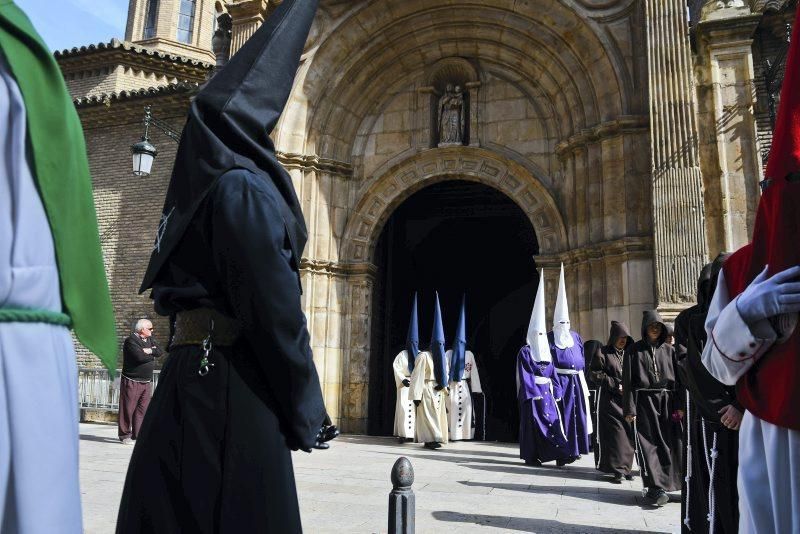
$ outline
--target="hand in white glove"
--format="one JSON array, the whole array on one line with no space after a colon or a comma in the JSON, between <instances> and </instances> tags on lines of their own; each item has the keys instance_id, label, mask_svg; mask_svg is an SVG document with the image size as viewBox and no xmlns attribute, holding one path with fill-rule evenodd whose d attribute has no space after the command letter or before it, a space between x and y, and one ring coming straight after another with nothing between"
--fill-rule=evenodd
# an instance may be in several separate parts
<instances>
[{"instance_id":1,"label":"hand in white glove","mask_svg":"<svg viewBox=\"0 0 800 534\"><path fill-rule=\"evenodd\" d=\"M751 325L761 320L781 315L800 312L800 266L794 266L767 278L768 266L756 277L738 298L737 303L737 310L746 324Z\"/></svg>"}]
</instances>

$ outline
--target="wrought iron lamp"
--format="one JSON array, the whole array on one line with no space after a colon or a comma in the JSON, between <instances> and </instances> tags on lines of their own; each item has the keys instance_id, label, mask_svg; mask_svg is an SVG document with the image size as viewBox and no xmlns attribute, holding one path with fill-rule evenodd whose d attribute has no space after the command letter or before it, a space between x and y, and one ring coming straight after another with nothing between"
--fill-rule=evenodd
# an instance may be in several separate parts
<instances>
[{"instance_id":1,"label":"wrought iron lamp","mask_svg":"<svg viewBox=\"0 0 800 534\"><path fill-rule=\"evenodd\" d=\"M180 134L173 129L166 123L153 116L151 106L146 106L144 119L145 131L140 141L131 146L133 169L134 176L148 176L151 172L153 162L157 154L156 147L149 141L149 130L151 125L156 127L171 139L177 143L180 139Z\"/></svg>"}]
</instances>

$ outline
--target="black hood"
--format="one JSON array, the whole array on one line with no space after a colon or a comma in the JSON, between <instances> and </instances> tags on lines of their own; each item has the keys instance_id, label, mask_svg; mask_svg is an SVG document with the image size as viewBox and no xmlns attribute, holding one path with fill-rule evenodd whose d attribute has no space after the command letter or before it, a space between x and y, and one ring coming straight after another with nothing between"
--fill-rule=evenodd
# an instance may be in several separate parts
<instances>
[{"instance_id":1,"label":"black hood","mask_svg":"<svg viewBox=\"0 0 800 534\"><path fill-rule=\"evenodd\" d=\"M658 342L659 345L665 342L668 335L668 330L659 313L655 310L647 310L643 312L642 327L641 332L643 340L648 341L647 332L647 326L654 323L659 323L662 327L662 331L659 337Z\"/></svg>"},{"instance_id":2,"label":"black hood","mask_svg":"<svg viewBox=\"0 0 800 534\"><path fill-rule=\"evenodd\" d=\"M707 312L714 295L717 286L719 275L722 269L724 263L730 255L730 253L720 253L710 265L709 281L707 293L704 306L702 311Z\"/></svg>"},{"instance_id":3,"label":"black hood","mask_svg":"<svg viewBox=\"0 0 800 534\"><path fill-rule=\"evenodd\" d=\"M614 345L617 339L621 337L626 337L627 339L626 347L633 343L634 341L630 334L629 329L625 323L616 321L612 321L611 324L609 337L607 345L608 347L615 348Z\"/></svg>"},{"instance_id":4,"label":"black hood","mask_svg":"<svg viewBox=\"0 0 800 534\"><path fill-rule=\"evenodd\" d=\"M199 206L220 176L231 169L242 168L254 172L275 188L283 202L280 208L297 264L307 241L306 226L290 176L278 161L270 135L277 123L290 95L300 60L317 8L318 0L284 0L220 72L201 89L192 102L182 134L152 255L140 291L150 288L157 279L159 272L181 238Z\"/></svg>"},{"instance_id":5,"label":"black hood","mask_svg":"<svg viewBox=\"0 0 800 534\"><path fill-rule=\"evenodd\" d=\"M701 309L706 309L709 303L708 299L709 289L711 278L712 262L703 267L700 273L697 284L697 304Z\"/></svg>"}]
</instances>

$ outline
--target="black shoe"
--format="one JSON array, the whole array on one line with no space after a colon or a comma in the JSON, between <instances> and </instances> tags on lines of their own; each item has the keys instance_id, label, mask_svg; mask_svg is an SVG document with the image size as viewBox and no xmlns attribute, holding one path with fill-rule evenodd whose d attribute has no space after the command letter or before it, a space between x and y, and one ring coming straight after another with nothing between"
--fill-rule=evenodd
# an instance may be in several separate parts
<instances>
[{"instance_id":1,"label":"black shoe","mask_svg":"<svg viewBox=\"0 0 800 534\"><path fill-rule=\"evenodd\" d=\"M556 464L558 467L562 467L566 465L570 464L576 461L578 457L568 457L570 458L556 460Z\"/></svg>"},{"instance_id":2,"label":"black shoe","mask_svg":"<svg viewBox=\"0 0 800 534\"><path fill-rule=\"evenodd\" d=\"M542 462L537 459L533 459L535 460L525 460L525 464L529 466L540 467L542 466Z\"/></svg>"},{"instance_id":3,"label":"black shoe","mask_svg":"<svg viewBox=\"0 0 800 534\"><path fill-rule=\"evenodd\" d=\"M406 442L406 438L402 437L397 437L397 442L401 444Z\"/></svg>"},{"instance_id":4,"label":"black shoe","mask_svg":"<svg viewBox=\"0 0 800 534\"><path fill-rule=\"evenodd\" d=\"M658 507L662 507L669 502L669 497L663 489L659 488L649 488L645 496L649 500L651 504Z\"/></svg>"},{"instance_id":5,"label":"black shoe","mask_svg":"<svg viewBox=\"0 0 800 534\"><path fill-rule=\"evenodd\" d=\"M612 483L619 484L623 483L622 482L623 475L619 473L615 473L612 480Z\"/></svg>"},{"instance_id":6,"label":"black shoe","mask_svg":"<svg viewBox=\"0 0 800 534\"><path fill-rule=\"evenodd\" d=\"M442 444L435 442L425 442L424 447L432 450L436 450L440 448Z\"/></svg>"},{"instance_id":7,"label":"black shoe","mask_svg":"<svg viewBox=\"0 0 800 534\"><path fill-rule=\"evenodd\" d=\"M633 481L635 478L636 477L632 474L628 474L623 477L628 481Z\"/></svg>"}]
</instances>

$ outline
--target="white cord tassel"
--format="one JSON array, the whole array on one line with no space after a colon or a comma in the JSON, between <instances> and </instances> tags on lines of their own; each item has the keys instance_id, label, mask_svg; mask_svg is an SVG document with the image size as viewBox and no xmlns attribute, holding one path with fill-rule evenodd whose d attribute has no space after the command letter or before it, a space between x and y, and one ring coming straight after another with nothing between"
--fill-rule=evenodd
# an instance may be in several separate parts
<instances>
[{"instance_id":1,"label":"white cord tassel","mask_svg":"<svg viewBox=\"0 0 800 534\"><path fill-rule=\"evenodd\" d=\"M712 446L710 450L708 447L705 424L705 419L701 418L705 452L705 458L709 474L709 481L708 504L709 511L707 518L709 525L709 532L713 532L715 520L715 495L714 488L716 461L718 457L717 442L717 433L713 432Z\"/></svg>"},{"instance_id":2,"label":"white cord tassel","mask_svg":"<svg viewBox=\"0 0 800 534\"><path fill-rule=\"evenodd\" d=\"M686 502L685 517L683 521L684 525L691 531L690 520L690 493L691 487L690 483L692 475L692 456L691 433L691 411L690 394L688 390L686 390L686 406L687 436L687 456L686 460L687 464L685 480L686 488Z\"/></svg>"},{"instance_id":3,"label":"white cord tassel","mask_svg":"<svg viewBox=\"0 0 800 534\"><path fill-rule=\"evenodd\" d=\"M602 451L600 437L600 400L601 396L602 386L596 390L597 392L595 403L596 411L596 420L597 424L595 426L595 437L597 445L598 452L597 456L596 469L600 469L600 465L602 461Z\"/></svg>"}]
</instances>

